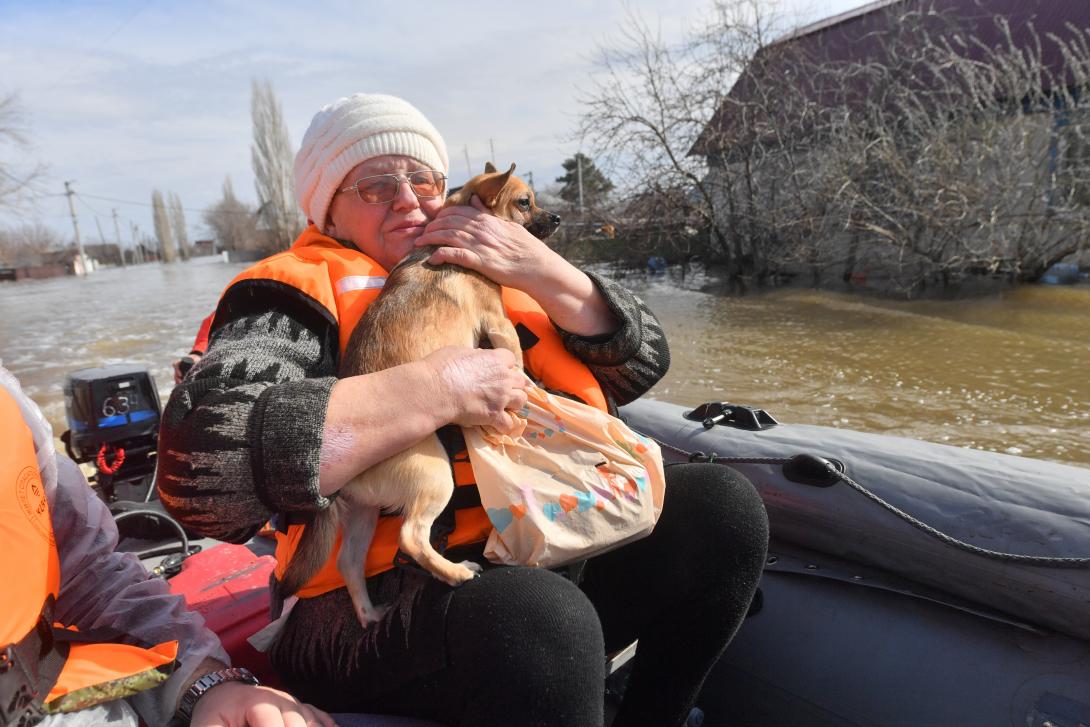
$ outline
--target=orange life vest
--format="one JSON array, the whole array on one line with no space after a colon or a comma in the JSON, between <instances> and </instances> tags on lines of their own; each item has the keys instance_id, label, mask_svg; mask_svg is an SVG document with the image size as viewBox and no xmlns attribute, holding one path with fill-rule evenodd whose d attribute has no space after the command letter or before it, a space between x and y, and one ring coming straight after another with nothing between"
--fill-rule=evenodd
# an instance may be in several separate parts
<instances>
[{"instance_id":1,"label":"orange life vest","mask_svg":"<svg viewBox=\"0 0 1090 727\"><path fill-rule=\"evenodd\" d=\"M166 679L175 664L177 641L146 649L114 643L70 643L65 639L56 639L52 610L60 588L59 558L45 489L34 449L33 436L12 393L0 385L0 544L0 583L4 584L3 606L0 610L0 725L33 724L42 714L71 711L130 695Z\"/></svg>"},{"instance_id":2,"label":"orange life vest","mask_svg":"<svg viewBox=\"0 0 1090 727\"><path fill-rule=\"evenodd\" d=\"M366 255L318 232L312 224L303 232L290 249L260 261L236 277L228 287L229 291L240 285L267 286L285 285L301 293L338 328L339 352L342 356L353 331L368 306L380 293L387 274L379 264ZM519 331L526 370L546 388L565 392L576 396L588 404L605 410L609 407L600 386L588 368L567 350L547 314L526 293L506 287L501 289L502 300L509 318ZM370 576L392 568L398 549L398 536L402 520L401 516L385 516L380 519L366 559L365 574ZM493 528L483 508L478 506L455 510L455 528L448 538L447 547L484 541ZM339 535L331 556L316 575L297 594L302 597L313 597L345 585L335 565L340 543ZM304 525L294 524L277 534L276 576L281 578L302 536ZM454 457L454 479L458 487L475 486L469 461L464 452Z\"/></svg>"}]
</instances>

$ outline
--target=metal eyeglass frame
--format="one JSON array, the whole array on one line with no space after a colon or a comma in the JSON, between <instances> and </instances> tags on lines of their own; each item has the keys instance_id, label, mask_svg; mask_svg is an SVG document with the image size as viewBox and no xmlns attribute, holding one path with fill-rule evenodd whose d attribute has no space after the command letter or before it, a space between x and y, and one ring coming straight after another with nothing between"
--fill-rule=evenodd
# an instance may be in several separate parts
<instances>
[{"instance_id":1,"label":"metal eyeglass frame","mask_svg":"<svg viewBox=\"0 0 1090 727\"><path fill-rule=\"evenodd\" d=\"M387 204L396 199L402 183L407 183L414 194L419 199L431 199L442 196L446 189L447 176L437 170L423 169L406 174L395 173L371 175L358 179L350 186L339 190L340 193L354 191L361 202L367 204ZM393 196L383 201L369 202L363 199L359 191L359 185L364 182L382 177L393 177L397 183L394 189ZM438 194L430 195L422 195L416 189L410 178L412 175L429 172L438 177L442 184L442 189Z\"/></svg>"}]
</instances>

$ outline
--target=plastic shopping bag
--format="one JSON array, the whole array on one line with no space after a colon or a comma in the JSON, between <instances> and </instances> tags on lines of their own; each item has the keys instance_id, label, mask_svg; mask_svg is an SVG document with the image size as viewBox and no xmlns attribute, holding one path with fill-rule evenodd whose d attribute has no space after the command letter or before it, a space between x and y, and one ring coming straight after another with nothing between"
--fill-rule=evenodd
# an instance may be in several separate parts
<instances>
[{"instance_id":1,"label":"plastic shopping bag","mask_svg":"<svg viewBox=\"0 0 1090 727\"><path fill-rule=\"evenodd\" d=\"M661 454L657 443L630 430L623 422L594 407L553 395L534 385L528 392L528 405L517 414L525 420L525 430L518 436L501 435L489 428L465 428L464 435L481 499L494 528L485 548L485 556L495 563L544 567L560 566L599 554L650 534L661 511L665 487Z\"/></svg>"}]
</instances>

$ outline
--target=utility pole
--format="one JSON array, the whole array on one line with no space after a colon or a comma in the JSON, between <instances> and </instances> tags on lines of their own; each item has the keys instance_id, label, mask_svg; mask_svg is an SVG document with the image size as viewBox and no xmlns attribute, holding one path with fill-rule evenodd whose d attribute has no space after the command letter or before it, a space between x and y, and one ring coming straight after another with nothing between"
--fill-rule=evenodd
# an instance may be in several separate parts
<instances>
[{"instance_id":1,"label":"utility pole","mask_svg":"<svg viewBox=\"0 0 1090 727\"><path fill-rule=\"evenodd\" d=\"M142 263L144 262L143 251L138 241L138 228L136 223L130 221L130 230L134 251L135 262Z\"/></svg>"},{"instance_id":2,"label":"utility pole","mask_svg":"<svg viewBox=\"0 0 1090 727\"><path fill-rule=\"evenodd\" d=\"M493 143L493 140L490 136L489 143L491 160L493 164L498 166Z\"/></svg>"},{"instance_id":3,"label":"utility pole","mask_svg":"<svg viewBox=\"0 0 1090 727\"><path fill-rule=\"evenodd\" d=\"M577 176L579 199L579 210L581 216L584 210L584 193L583 186L582 163L582 153L577 152L576 156L577 166Z\"/></svg>"},{"instance_id":4,"label":"utility pole","mask_svg":"<svg viewBox=\"0 0 1090 727\"><path fill-rule=\"evenodd\" d=\"M99 253L104 255L105 248L105 244L106 245L102 228L99 219L96 214L95 218L96 224L100 237L100 243L102 246L102 252Z\"/></svg>"},{"instance_id":5,"label":"utility pole","mask_svg":"<svg viewBox=\"0 0 1090 727\"><path fill-rule=\"evenodd\" d=\"M88 270L88 264L81 239L79 227L73 199L75 193L71 190L71 181L65 181L64 184L69 205L74 228L75 240L77 244L80 261L80 269L83 271L76 274L87 274Z\"/></svg>"},{"instance_id":6,"label":"utility pole","mask_svg":"<svg viewBox=\"0 0 1090 727\"><path fill-rule=\"evenodd\" d=\"M527 172L527 177L528 185L532 191L537 191L534 189L533 172L532 170Z\"/></svg>"},{"instance_id":7,"label":"utility pole","mask_svg":"<svg viewBox=\"0 0 1090 727\"><path fill-rule=\"evenodd\" d=\"M112 214L115 230L115 235L121 261L122 268L126 266L125 255L125 251L122 245L118 221L118 214L116 208L112 208Z\"/></svg>"},{"instance_id":8,"label":"utility pole","mask_svg":"<svg viewBox=\"0 0 1090 727\"><path fill-rule=\"evenodd\" d=\"M134 230L135 238L138 242L140 251L140 260L142 263L147 262L147 249L140 236L139 224L134 224Z\"/></svg>"},{"instance_id":9,"label":"utility pole","mask_svg":"<svg viewBox=\"0 0 1090 727\"><path fill-rule=\"evenodd\" d=\"M468 146L464 144L464 151L465 159L467 167L467 173L470 179L474 176L472 170L470 162L470 158L468 152Z\"/></svg>"}]
</instances>

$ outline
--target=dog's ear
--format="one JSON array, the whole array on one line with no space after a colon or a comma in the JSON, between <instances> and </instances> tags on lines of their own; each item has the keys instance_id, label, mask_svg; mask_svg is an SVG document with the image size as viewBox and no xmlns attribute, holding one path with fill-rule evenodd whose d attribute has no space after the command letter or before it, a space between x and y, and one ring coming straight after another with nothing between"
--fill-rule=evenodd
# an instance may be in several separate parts
<instances>
[{"instance_id":1,"label":"dog's ear","mask_svg":"<svg viewBox=\"0 0 1090 727\"><path fill-rule=\"evenodd\" d=\"M501 191L507 183L515 169L516 165L512 163L510 169L506 172L502 174L484 179L481 183L477 185L475 192L481 199L488 208L494 209L496 202Z\"/></svg>"},{"instance_id":2,"label":"dog's ear","mask_svg":"<svg viewBox=\"0 0 1090 727\"><path fill-rule=\"evenodd\" d=\"M449 195L446 200L444 206L450 206L469 205L472 192L472 188L467 185L463 185L459 190Z\"/></svg>"},{"instance_id":3,"label":"dog's ear","mask_svg":"<svg viewBox=\"0 0 1090 727\"><path fill-rule=\"evenodd\" d=\"M485 173L494 173L498 171L496 167L490 162L486 162L484 170Z\"/></svg>"}]
</instances>

